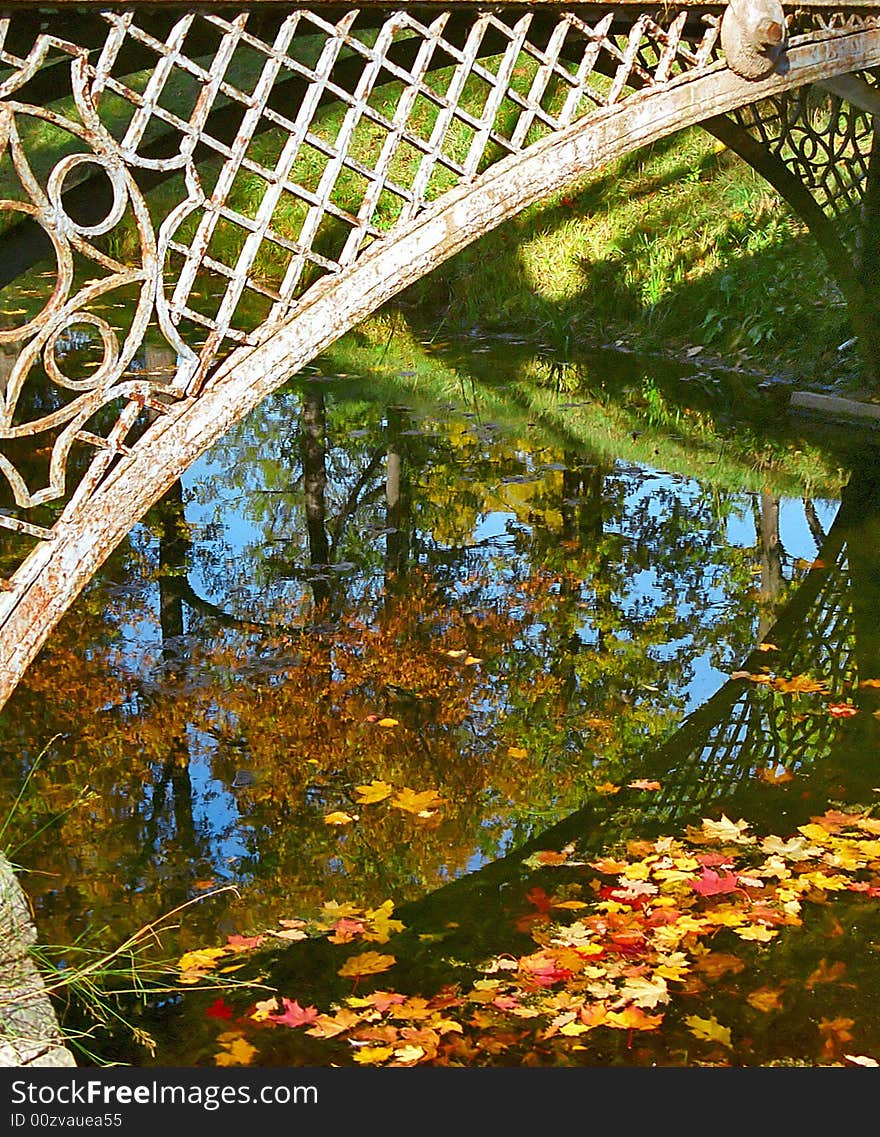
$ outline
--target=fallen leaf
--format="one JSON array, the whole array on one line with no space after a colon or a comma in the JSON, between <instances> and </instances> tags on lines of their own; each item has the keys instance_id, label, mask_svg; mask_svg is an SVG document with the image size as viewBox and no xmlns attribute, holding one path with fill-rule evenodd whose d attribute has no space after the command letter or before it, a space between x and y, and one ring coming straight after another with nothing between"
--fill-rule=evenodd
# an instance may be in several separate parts
<instances>
[{"instance_id":1,"label":"fallen leaf","mask_svg":"<svg viewBox=\"0 0 880 1137\"><path fill-rule=\"evenodd\" d=\"M325 824L338 826L350 824L358 820L357 815L351 815L344 811L334 811L324 817Z\"/></svg>"},{"instance_id":2,"label":"fallen leaf","mask_svg":"<svg viewBox=\"0 0 880 1137\"><path fill-rule=\"evenodd\" d=\"M809 975L804 984L806 990L812 990L816 985L838 982L847 975L847 965L842 961L836 961L832 963L823 958L815 970Z\"/></svg>"},{"instance_id":3,"label":"fallen leaf","mask_svg":"<svg viewBox=\"0 0 880 1137\"><path fill-rule=\"evenodd\" d=\"M377 725L386 728L391 728L399 724L399 720L392 717L384 717L377 720Z\"/></svg>"},{"instance_id":4,"label":"fallen leaf","mask_svg":"<svg viewBox=\"0 0 880 1137\"><path fill-rule=\"evenodd\" d=\"M382 780L375 779L370 783L356 786L355 788L357 795L357 804L362 805L378 803L390 796L393 791L393 786Z\"/></svg>"},{"instance_id":5,"label":"fallen leaf","mask_svg":"<svg viewBox=\"0 0 880 1137\"><path fill-rule=\"evenodd\" d=\"M525 758L529 752L525 748L517 747L508 747L508 755L514 758L519 759Z\"/></svg>"},{"instance_id":6,"label":"fallen leaf","mask_svg":"<svg viewBox=\"0 0 880 1137\"><path fill-rule=\"evenodd\" d=\"M755 842L755 837L747 836L745 831L750 827L748 823L741 819L737 822L733 822L723 812L720 820L716 822L709 819L702 819L702 828L705 835L721 840L744 844L751 844Z\"/></svg>"},{"instance_id":7,"label":"fallen leaf","mask_svg":"<svg viewBox=\"0 0 880 1137\"><path fill-rule=\"evenodd\" d=\"M250 936L231 934L227 936L227 946L236 952L245 951L261 946L265 941L265 936L261 934Z\"/></svg>"},{"instance_id":8,"label":"fallen leaf","mask_svg":"<svg viewBox=\"0 0 880 1137\"><path fill-rule=\"evenodd\" d=\"M396 963L396 957L392 955L384 955L374 951L369 951L349 958L337 972L341 977L359 978L363 976L380 973L386 971Z\"/></svg>"},{"instance_id":9,"label":"fallen leaf","mask_svg":"<svg viewBox=\"0 0 880 1137\"><path fill-rule=\"evenodd\" d=\"M793 781L793 775L790 771L783 767L762 767L757 770L757 777L762 781L772 785L778 785Z\"/></svg>"},{"instance_id":10,"label":"fallen leaf","mask_svg":"<svg viewBox=\"0 0 880 1137\"><path fill-rule=\"evenodd\" d=\"M266 1021L281 1026L287 1026L293 1028L313 1023L318 1016L317 1008L313 1006L305 1008L301 1007L297 1000L291 1000L283 997L282 1002L284 1009L281 1014L273 1012L268 1015Z\"/></svg>"},{"instance_id":11,"label":"fallen leaf","mask_svg":"<svg viewBox=\"0 0 880 1137\"><path fill-rule=\"evenodd\" d=\"M686 1017L684 1021L694 1035L702 1040L718 1042L727 1047L731 1048L731 1033L730 1028L722 1026L715 1018L703 1018L699 1016L693 1015Z\"/></svg>"},{"instance_id":12,"label":"fallen leaf","mask_svg":"<svg viewBox=\"0 0 880 1137\"><path fill-rule=\"evenodd\" d=\"M256 1047L249 1043L238 1033L221 1035L218 1039L223 1049L215 1055L215 1064L222 1067L231 1066L246 1066L250 1064L257 1053Z\"/></svg>"},{"instance_id":13,"label":"fallen leaf","mask_svg":"<svg viewBox=\"0 0 880 1137\"><path fill-rule=\"evenodd\" d=\"M415 814L419 814L423 811L431 809L442 804L442 799L436 790L430 789L422 792L418 792L406 786L394 796L391 803L393 807Z\"/></svg>"},{"instance_id":14,"label":"fallen leaf","mask_svg":"<svg viewBox=\"0 0 880 1137\"><path fill-rule=\"evenodd\" d=\"M699 878L691 880L691 885L694 891L704 896L708 896L732 892L738 888L738 880L736 874L727 872L719 873L711 868L704 868L702 874Z\"/></svg>"},{"instance_id":15,"label":"fallen leaf","mask_svg":"<svg viewBox=\"0 0 880 1137\"><path fill-rule=\"evenodd\" d=\"M393 1047L387 1046L379 1046L371 1047L367 1046L357 1050L354 1056L356 1062L361 1065L377 1065L383 1063L393 1056L394 1052Z\"/></svg>"},{"instance_id":16,"label":"fallen leaf","mask_svg":"<svg viewBox=\"0 0 880 1137\"><path fill-rule=\"evenodd\" d=\"M657 781L642 779L637 779L627 784L629 788L653 791L659 790L661 787L661 783Z\"/></svg>"},{"instance_id":17,"label":"fallen leaf","mask_svg":"<svg viewBox=\"0 0 880 1137\"><path fill-rule=\"evenodd\" d=\"M757 989L748 995L746 1001L754 1008L764 1013L783 1009L781 989L776 989L765 986Z\"/></svg>"}]
</instances>

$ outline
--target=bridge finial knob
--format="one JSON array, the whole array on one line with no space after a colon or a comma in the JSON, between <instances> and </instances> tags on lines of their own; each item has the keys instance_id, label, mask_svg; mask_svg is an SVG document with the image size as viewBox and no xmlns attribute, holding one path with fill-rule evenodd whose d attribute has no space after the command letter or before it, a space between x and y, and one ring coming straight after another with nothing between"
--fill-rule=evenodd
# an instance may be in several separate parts
<instances>
[{"instance_id":1,"label":"bridge finial knob","mask_svg":"<svg viewBox=\"0 0 880 1137\"><path fill-rule=\"evenodd\" d=\"M730 0L721 21L721 43L729 68L744 78L755 79L764 78L779 68L784 59L784 53L787 41L785 17L780 0Z\"/></svg>"}]
</instances>

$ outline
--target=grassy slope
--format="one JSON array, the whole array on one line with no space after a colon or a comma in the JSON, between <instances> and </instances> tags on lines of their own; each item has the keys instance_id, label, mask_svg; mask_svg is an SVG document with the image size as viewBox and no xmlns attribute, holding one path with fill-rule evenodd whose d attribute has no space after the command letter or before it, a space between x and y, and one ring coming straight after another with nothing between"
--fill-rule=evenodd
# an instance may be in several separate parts
<instances>
[{"instance_id":1,"label":"grassy slope","mask_svg":"<svg viewBox=\"0 0 880 1137\"><path fill-rule=\"evenodd\" d=\"M539 337L564 354L576 353L578 345L623 343L643 351L685 355L698 345L709 355L809 382L827 382L830 375L854 378L857 364L852 348L837 350L851 335L846 307L817 247L785 202L748 166L704 132L695 128L617 161L529 210L466 250L409 290L404 299L410 311L444 317L444 333L460 328L511 329Z\"/></svg>"}]
</instances>

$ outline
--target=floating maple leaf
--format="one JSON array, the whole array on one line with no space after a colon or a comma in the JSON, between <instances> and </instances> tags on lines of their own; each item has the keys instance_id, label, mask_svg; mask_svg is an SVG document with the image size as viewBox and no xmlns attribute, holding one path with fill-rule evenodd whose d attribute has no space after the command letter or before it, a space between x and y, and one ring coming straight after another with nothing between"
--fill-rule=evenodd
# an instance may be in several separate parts
<instances>
[{"instance_id":1,"label":"floating maple leaf","mask_svg":"<svg viewBox=\"0 0 880 1137\"><path fill-rule=\"evenodd\" d=\"M699 878L691 880L692 889L701 895L706 896L732 892L738 887L738 880L735 873L718 873L714 869L706 867Z\"/></svg>"},{"instance_id":2,"label":"floating maple leaf","mask_svg":"<svg viewBox=\"0 0 880 1137\"><path fill-rule=\"evenodd\" d=\"M649 791L655 791L661 789L661 783L657 781L646 779L637 779L627 784L629 788L639 789Z\"/></svg>"},{"instance_id":3,"label":"floating maple leaf","mask_svg":"<svg viewBox=\"0 0 880 1137\"><path fill-rule=\"evenodd\" d=\"M744 819L734 822L723 813L720 820L716 821L704 818L702 822L703 833L715 839L743 844L753 844L756 839L752 836L747 836L746 831L750 826Z\"/></svg>"},{"instance_id":4,"label":"floating maple leaf","mask_svg":"<svg viewBox=\"0 0 880 1137\"><path fill-rule=\"evenodd\" d=\"M777 677L772 680L772 685L775 690L784 693L828 693L829 685L826 680L817 680L805 674L800 674L789 678Z\"/></svg>"},{"instance_id":5,"label":"floating maple leaf","mask_svg":"<svg viewBox=\"0 0 880 1137\"><path fill-rule=\"evenodd\" d=\"M231 1066L246 1066L250 1064L257 1052L256 1048L251 1044L238 1032L228 1032L217 1037L223 1049L215 1055L215 1064L222 1067Z\"/></svg>"},{"instance_id":6,"label":"floating maple leaf","mask_svg":"<svg viewBox=\"0 0 880 1137\"><path fill-rule=\"evenodd\" d=\"M805 988L809 990L820 984L825 984L838 982L846 976L847 972L846 962L838 961L831 963L824 957L817 967L805 981Z\"/></svg>"},{"instance_id":7,"label":"floating maple leaf","mask_svg":"<svg viewBox=\"0 0 880 1137\"><path fill-rule=\"evenodd\" d=\"M235 934L231 934L227 936L227 946L234 951L239 952L247 951L260 946L265 942L265 936L261 934L250 936L246 936Z\"/></svg>"},{"instance_id":8,"label":"floating maple leaf","mask_svg":"<svg viewBox=\"0 0 880 1137\"><path fill-rule=\"evenodd\" d=\"M732 1046L730 1028L723 1026L713 1017L708 1019L693 1015L685 1017L685 1023L696 1037L708 1041L718 1042L729 1048Z\"/></svg>"},{"instance_id":9,"label":"floating maple leaf","mask_svg":"<svg viewBox=\"0 0 880 1137\"><path fill-rule=\"evenodd\" d=\"M746 1001L754 1008L764 1013L783 1009L782 990L765 986L757 989L749 994Z\"/></svg>"},{"instance_id":10,"label":"floating maple leaf","mask_svg":"<svg viewBox=\"0 0 880 1137\"><path fill-rule=\"evenodd\" d=\"M859 713L858 708L851 704L847 703L829 703L826 708L829 714L837 718L853 717Z\"/></svg>"},{"instance_id":11,"label":"floating maple leaf","mask_svg":"<svg viewBox=\"0 0 880 1137\"><path fill-rule=\"evenodd\" d=\"M375 779L370 783L356 786L357 800L357 805L373 804L381 801L390 796L393 791L393 786L382 780Z\"/></svg>"},{"instance_id":12,"label":"floating maple leaf","mask_svg":"<svg viewBox=\"0 0 880 1137\"><path fill-rule=\"evenodd\" d=\"M267 1017L266 1021L276 1025L294 1028L313 1023L318 1016L317 1008L313 1006L305 1008L301 1007L297 1000L291 1000L287 998L282 998L283 1013L270 1013Z\"/></svg>"},{"instance_id":13,"label":"floating maple leaf","mask_svg":"<svg viewBox=\"0 0 880 1137\"><path fill-rule=\"evenodd\" d=\"M394 807L416 815L422 814L442 804L443 800L434 789L418 792L406 786L394 796L391 803Z\"/></svg>"},{"instance_id":14,"label":"floating maple leaf","mask_svg":"<svg viewBox=\"0 0 880 1137\"><path fill-rule=\"evenodd\" d=\"M396 957L392 955L384 955L374 951L369 951L349 958L337 972L341 977L357 978L386 971L396 963Z\"/></svg>"},{"instance_id":15,"label":"floating maple leaf","mask_svg":"<svg viewBox=\"0 0 880 1137\"><path fill-rule=\"evenodd\" d=\"M357 815L351 815L344 811L334 811L324 817L325 824L339 826L346 825L354 822L358 819Z\"/></svg>"}]
</instances>

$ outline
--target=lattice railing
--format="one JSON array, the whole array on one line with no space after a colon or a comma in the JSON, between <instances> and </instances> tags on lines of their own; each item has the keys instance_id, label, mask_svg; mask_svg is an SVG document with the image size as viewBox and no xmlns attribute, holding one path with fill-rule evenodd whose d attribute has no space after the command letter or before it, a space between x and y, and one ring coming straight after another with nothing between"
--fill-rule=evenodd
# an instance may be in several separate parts
<instances>
[{"instance_id":1,"label":"lattice railing","mask_svg":"<svg viewBox=\"0 0 880 1137\"><path fill-rule=\"evenodd\" d=\"M782 691L758 682L742 681L743 689L714 721L708 721L686 748L670 760L660 776L663 788L648 805L648 815L656 822L672 825L701 811L708 816L715 803L728 801L739 788L765 771L784 770L790 775L807 772L828 758L839 732L839 723L825 707L835 692L856 689L859 680L847 553L844 544L787 640L773 657L773 672L785 678L804 675L828 683L828 696L803 695Z\"/></svg>"},{"instance_id":2,"label":"lattice railing","mask_svg":"<svg viewBox=\"0 0 880 1137\"><path fill-rule=\"evenodd\" d=\"M850 229L856 224L868 177L869 164L874 143L874 124L872 114L826 89L805 88L779 94L757 105L741 108L731 116L767 149L770 154L780 159L811 194L825 214ZM880 110L880 71L867 71L857 75L869 91L875 91Z\"/></svg>"},{"instance_id":3,"label":"lattice railing","mask_svg":"<svg viewBox=\"0 0 880 1137\"><path fill-rule=\"evenodd\" d=\"M723 4L555 4L476 7L451 0L448 5L276 6L180 8L174 2L102 10L91 4L48 11L21 6L0 19L0 281L10 282L24 266L50 264L0 306L0 573L0 701L75 593L125 530L215 436L325 344L435 263L501 220L512 188L522 208L554 183L553 162L572 175L689 122L757 100L750 76L725 66ZM803 0L791 21L790 57L799 61L801 81L878 64L878 7L864 0L825 7L817 0ZM146 345L171 353L171 365L153 368ZM361 270L357 304L341 288ZM768 81L768 92L798 84L781 74ZM482 211L476 224L468 211L478 201Z\"/></svg>"}]
</instances>

